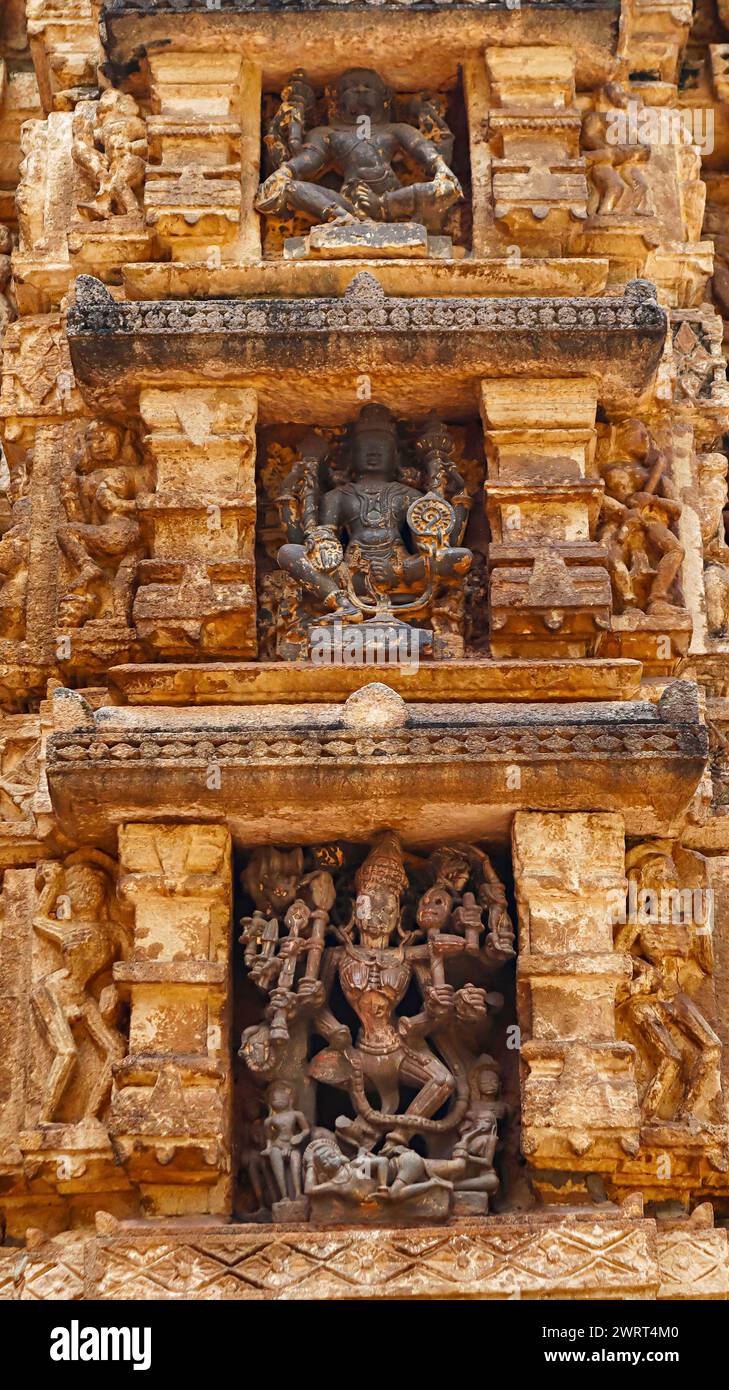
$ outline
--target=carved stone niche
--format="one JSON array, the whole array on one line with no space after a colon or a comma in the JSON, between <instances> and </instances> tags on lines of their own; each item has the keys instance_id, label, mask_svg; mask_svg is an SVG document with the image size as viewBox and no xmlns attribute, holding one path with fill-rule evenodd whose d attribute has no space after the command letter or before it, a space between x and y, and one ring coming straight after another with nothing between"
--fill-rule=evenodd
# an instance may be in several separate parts
<instances>
[{"instance_id":1,"label":"carved stone niche","mask_svg":"<svg viewBox=\"0 0 729 1390\"><path fill-rule=\"evenodd\" d=\"M302 426L269 426L260 431L258 570L260 650L270 659L304 657L314 660L327 628L340 634L349 660L363 660L361 644L376 637L408 644L402 655L457 657L463 654L467 632L474 644L485 640L485 621L479 605L486 544L485 519L478 504L470 515L483 479L482 443L477 423L448 425L433 414L413 421L399 421L384 407L369 403L349 425L310 430Z\"/></svg>"},{"instance_id":2,"label":"carved stone niche","mask_svg":"<svg viewBox=\"0 0 729 1390\"><path fill-rule=\"evenodd\" d=\"M486 852L479 845L451 844L418 855L407 853L393 832L385 832L364 848L340 843L305 848L258 847L247 854L241 877L244 979L238 994L238 1026L242 1026L238 1150L245 1220L393 1225L485 1216L501 1182L494 1165L507 1106L500 1097L509 1009L500 990L510 990L508 966L515 953L505 889Z\"/></svg>"},{"instance_id":3,"label":"carved stone niche","mask_svg":"<svg viewBox=\"0 0 729 1390\"><path fill-rule=\"evenodd\" d=\"M264 221L264 253L294 258L412 258L464 254L468 221L464 177L465 117L460 86L448 92L394 91L375 71L357 67L336 74L322 87L311 83L302 69L295 70L280 92L263 94L264 176L255 204Z\"/></svg>"}]
</instances>

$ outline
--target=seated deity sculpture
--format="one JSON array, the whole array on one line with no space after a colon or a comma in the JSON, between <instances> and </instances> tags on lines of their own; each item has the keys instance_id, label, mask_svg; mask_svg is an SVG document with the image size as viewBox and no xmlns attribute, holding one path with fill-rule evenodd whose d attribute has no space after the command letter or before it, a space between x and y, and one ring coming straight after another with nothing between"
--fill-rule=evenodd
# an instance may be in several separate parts
<instances>
[{"instance_id":1,"label":"seated deity sculpture","mask_svg":"<svg viewBox=\"0 0 729 1390\"><path fill-rule=\"evenodd\" d=\"M499 1184L493 1165L501 1107L497 1065L473 1045L504 1001L488 988L491 978L514 956L513 933L504 890L486 854L476 846L447 845L420 863L418 887L411 882L398 838L385 832L353 875L354 898L346 909L347 869L302 874L296 902L304 909L274 933L248 928L246 957L251 979L268 999L263 1022L245 1029L239 1050L255 1082L266 1081L271 1117L264 1122L281 1203L274 1206L274 1219L304 1219L302 1205L326 1197L356 1207L364 1202L422 1213L421 1198L437 1219L447 1215L458 1192L470 1193L482 1213ZM333 1131L317 1123L319 1098L330 1116L339 1091L343 1094ZM255 969L258 957L280 961L276 971ZM312 884L321 907L311 911Z\"/></svg>"},{"instance_id":2,"label":"seated deity sculpture","mask_svg":"<svg viewBox=\"0 0 729 1390\"><path fill-rule=\"evenodd\" d=\"M326 94L328 123L307 128L316 117L316 98L303 73L296 73L284 91L282 103L266 142L275 168L260 187L256 205L263 215L303 213L315 223L395 222L411 219L435 231L441 230L445 213L464 195L438 144L406 120L393 120L393 93L374 71L357 67L346 71ZM425 124L432 132L445 135L444 148L453 144L446 126L429 112ZM338 190L318 180L331 169L342 179ZM409 166L423 176L419 182L403 182L402 172Z\"/></svg>"},{"instance_id":3,"label":"seated deity sculpture","mask_svg":"<svg viewBox=\"0 0 729 1390\"><path fill-rule=\"evenodd\" d=\"M350 479L331 486L329 446L315 434L304 439L300 458L286 479L279 500L289 540L278 552L278 566L298 581L314 606L313 616L355 622L374 616L423 617L435 595L462 582L472 563L472 553L461 545L471 501L452 459L452 444L446 428L434 418L427 421L414 447L428 489L425 493L404 479L397 427L388 409L372 403L363 408L351 429L343 452Z\"/></svg>"}]
</instances>

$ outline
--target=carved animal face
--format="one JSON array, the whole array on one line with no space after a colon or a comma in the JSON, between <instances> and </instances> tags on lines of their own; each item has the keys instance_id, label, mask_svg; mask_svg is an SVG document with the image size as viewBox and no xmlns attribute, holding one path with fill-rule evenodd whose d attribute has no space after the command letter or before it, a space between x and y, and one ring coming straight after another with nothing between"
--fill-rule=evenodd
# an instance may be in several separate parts
<instances>
[{"instance_id":1,"label":"carved animal face","mask_svg":"<svg viewBox=\"0 0 729 1390\"><path fill-rule=\"evenodd\" d=\"M296 896L304 865L302 849L280 850L273 846L261 846L253 851L242 876L243 885L260 911L278 913L287 909Z\"/></svg>"}]
</instances>

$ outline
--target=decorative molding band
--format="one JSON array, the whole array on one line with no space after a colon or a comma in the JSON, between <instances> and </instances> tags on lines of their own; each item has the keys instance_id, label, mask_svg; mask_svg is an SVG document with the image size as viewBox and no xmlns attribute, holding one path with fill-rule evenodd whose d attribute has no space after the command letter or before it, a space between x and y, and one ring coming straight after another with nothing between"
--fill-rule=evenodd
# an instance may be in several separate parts
<instances>
[{"instance_id":1,"label":"decorative molding band","mask_svg":"<svg viewBox=\"0 0 729 1390\"><path fill-rule=\"evenodd\" d=\"M408 335L474 332L530 333L552 331L573 334L577 331L604 334L606 330L664 336L667 325L666 311L657 304L655 285L645 280L629 281L622 296L602 298L429 298L388 296L374 275L363 270L355 275L342 298L226 300L174 300L118 302L97 278L84 275L77 277L75 302L68 312L67 326L69 338L190 334L303 335L392 332Z\"/></svg>"}]
</instances>

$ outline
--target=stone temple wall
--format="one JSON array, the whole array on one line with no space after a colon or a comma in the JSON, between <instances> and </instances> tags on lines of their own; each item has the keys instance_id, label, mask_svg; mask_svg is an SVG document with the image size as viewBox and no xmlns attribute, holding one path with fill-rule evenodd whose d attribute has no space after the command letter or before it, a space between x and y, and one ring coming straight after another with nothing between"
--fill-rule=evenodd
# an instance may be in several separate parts
<instances>
[{"instance_id":1,"label":"stone temple wall","mask_svg":"<svg viewBox=\"0 0 729 1390\"><path fill-rule=\"evenodd\" d=\"M432 0L5 0L0 18L0 1291L2 1299L720 1299L729 1297L729 550L727 489L729 269L729 4L656 0Z\"/></svg>"}]
</instances>

